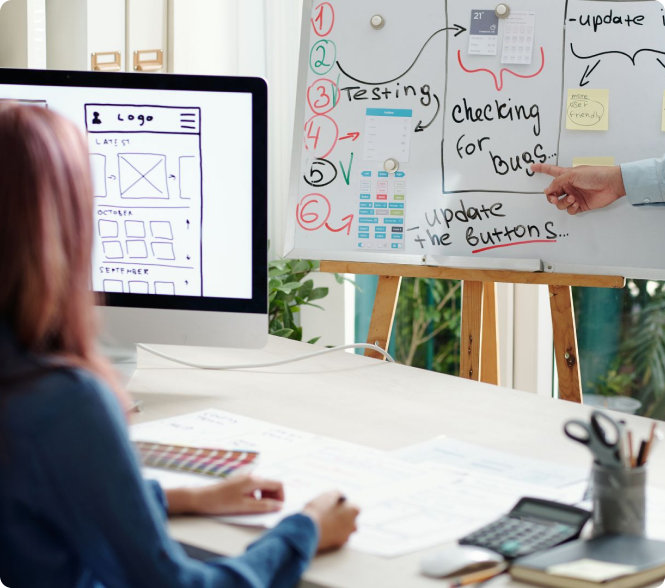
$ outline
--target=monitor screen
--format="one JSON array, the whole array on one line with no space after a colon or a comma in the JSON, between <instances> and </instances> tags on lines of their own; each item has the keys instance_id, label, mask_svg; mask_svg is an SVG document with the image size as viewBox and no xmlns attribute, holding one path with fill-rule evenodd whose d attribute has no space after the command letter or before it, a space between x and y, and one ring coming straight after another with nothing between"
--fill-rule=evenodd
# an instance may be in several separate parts
<instances>
[{"instance_id":1,"label":"monitor screen","mask_svg":"<svg viewBox=\"0 0 665 588\"><path fill-rule=\"evenodd\" d=\"M95 205L92 285L95 291L106 293L107 303L113 306L266 313L267 108L265 83L259 79L75 72L0 70L0 99L49 108L69 118L86 134L89 147Z\"/></svg>"}]
</instances>

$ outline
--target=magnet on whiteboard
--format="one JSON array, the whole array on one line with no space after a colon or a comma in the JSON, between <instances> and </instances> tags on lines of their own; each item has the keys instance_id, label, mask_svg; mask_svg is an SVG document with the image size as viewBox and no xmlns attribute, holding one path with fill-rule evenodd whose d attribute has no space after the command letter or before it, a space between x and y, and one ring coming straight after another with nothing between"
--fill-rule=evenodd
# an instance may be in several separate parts
<instances>
[{"instance_id":1,"label":"magnet on whiteboard","mask_svg":"<svg viewBox=\"0 0 665 588\"><path fill-rule=\"evenodd\" d=\"M496 8L495 11L496 16L500 18L507 18L510 14L510 7L506 4L501 3L503 4L499 4Z\"/></svg>"},{"instance_id":2,"label":"magnet on whiteboard","mask_svg":"<svg viewBox=\"0 0 665 588\"><path fill-rule=\"evenodd\" d=\"M374 15L371 19L370 21L371 25L375 30L379 30L383 28L385 25L385 19L380 15Z\"/></svg>"},{"instance_id":3,"label":"magnet on whiteboard","mask_svg":"<svg viewBox=\"0 0 665 588\"><path fill-rule=\"evenodd\" d=\"M399 169L399 163L396 159L392 158L388 158L384 163L384 170L390 173L394 173L398 171Z\"/></svg>"}]
</instances>

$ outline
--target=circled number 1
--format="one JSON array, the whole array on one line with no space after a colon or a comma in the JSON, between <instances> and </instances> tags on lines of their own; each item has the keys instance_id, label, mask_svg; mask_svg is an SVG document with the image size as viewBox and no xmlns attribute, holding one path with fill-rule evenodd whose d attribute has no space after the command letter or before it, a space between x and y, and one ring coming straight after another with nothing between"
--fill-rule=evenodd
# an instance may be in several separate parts
<instances>
[{"instance_id":1,"label":"circled number 1","mask_svg":"<svg viewBox=\"0 0 665 588\"><path fill-rule=\"evenodd\" d=\"M315 33L320 37L325 37L330 34L334 26L335 18L335 13L332 5L328 2L323 2L314 9L314 16L311 20Z\"/></svg>"}]
</instances>

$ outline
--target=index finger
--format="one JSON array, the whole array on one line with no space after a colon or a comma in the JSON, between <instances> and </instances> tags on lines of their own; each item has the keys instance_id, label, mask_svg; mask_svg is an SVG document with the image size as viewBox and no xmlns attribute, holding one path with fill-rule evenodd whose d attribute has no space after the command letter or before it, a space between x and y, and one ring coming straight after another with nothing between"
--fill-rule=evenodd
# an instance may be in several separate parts
<instances>
[{"instance_id":1,"label":"index finger","mask_svg":"<svg viewBox=\"0 0 665 588\"><path fill-rule=\"evenodd\" d=\"M550 164L546 164L536 163L531 166L531 170L536 173L541 173L549 175L556 178L562 175L568 171L567 169L562 167Z\"/></svg>"}]
</instances>

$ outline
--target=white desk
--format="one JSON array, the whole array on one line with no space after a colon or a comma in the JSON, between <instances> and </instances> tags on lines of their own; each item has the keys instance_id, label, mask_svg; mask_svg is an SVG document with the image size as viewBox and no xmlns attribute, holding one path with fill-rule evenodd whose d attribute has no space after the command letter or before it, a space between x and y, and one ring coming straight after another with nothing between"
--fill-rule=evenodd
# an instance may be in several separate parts
<instances>
[{"instance_id":1,"label":"white desk","mask_svg":"<svg viewBox=\"0 0 665 588\"><path fill-rule=\"evenodd\" d=\"M384 450L392 450L444 434L456 439L526 456L587 467L590 458L586 449L568 440L562 433L563 422L572 417L584 417L591 411L585 407L415 369L342 353L268 370L224 372L201 371L182 367L141 352L139 358L139 369L129 387L135 397L144 401L144 412L133 419L136 423L180 415L208 408L216 408ZM393 559L385 559L346 549L317 559L305 576L304 585L319 588L413 588L441 586L441 582L418 575L418 563L424 552ZM182 517L171 521L171 533L177 540L224 555L238 555L260 533L256 530L227 526L202 518ZM160 347L163 351L194 362L228 364L270 361L311 352L311 346L272 337L267 348L260 351L224 350ZM665 446L651 458L649 485L665 488ZM650 420L627 417L633 431L642 437L648 434ZM494 583L506 585L510 581L502 577Z\"/></svg>"}]
</instances>

